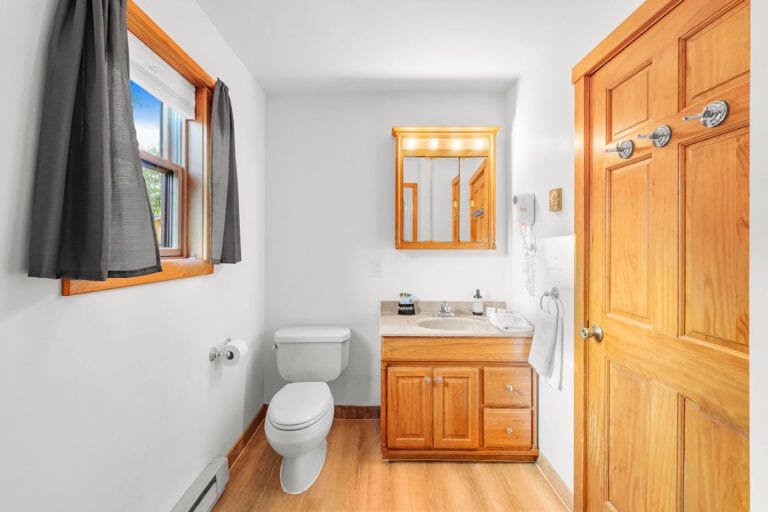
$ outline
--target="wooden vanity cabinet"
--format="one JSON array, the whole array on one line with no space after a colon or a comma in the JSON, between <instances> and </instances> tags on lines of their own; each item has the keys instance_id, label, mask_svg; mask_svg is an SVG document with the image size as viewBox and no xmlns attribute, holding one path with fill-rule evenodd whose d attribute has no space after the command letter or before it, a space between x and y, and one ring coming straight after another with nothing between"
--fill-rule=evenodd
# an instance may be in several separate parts
<instances>
[{"instance_id":1,"label":"wooden vanity cabinet","mask_svg":"<svg viewBox=\"0 0 768 512\"><path fill-rule=\"evenodd\" d=\"M537 458L536 425L535 373L526 362L531 338L468 338L382 337L382 409L381 426L382 456L385 460L406 459L424 459L533 461Z\"/></svg>"}]
</instances>

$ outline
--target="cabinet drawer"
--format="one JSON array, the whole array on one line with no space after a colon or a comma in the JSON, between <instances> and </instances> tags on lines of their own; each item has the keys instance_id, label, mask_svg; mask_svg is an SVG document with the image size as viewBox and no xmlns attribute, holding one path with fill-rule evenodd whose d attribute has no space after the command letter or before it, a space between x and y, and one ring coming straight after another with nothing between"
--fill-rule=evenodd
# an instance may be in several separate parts
<instances>
[{"instance_id":1,"label":"cabinet drawer","mask_svg":"<svg viewBox=\"0 0 768 512\"><path fill-rule=\"evenodd\" d=\"M484 404L496 406L531 407L532 370L529 366L523 367L484 367Z\"/></svg>"},{"instance_id":2,"label":"cabinet drawer","mask_svg":"<svg viewBox=\"0 0 768 512\"><path fill-rule=\"evenodd\" d=\"M484 445L488 448L507 448L530 449L532 445L532 411L528 409L493 409L485 408L484 413Z\"/></svg>"}]
</instances>

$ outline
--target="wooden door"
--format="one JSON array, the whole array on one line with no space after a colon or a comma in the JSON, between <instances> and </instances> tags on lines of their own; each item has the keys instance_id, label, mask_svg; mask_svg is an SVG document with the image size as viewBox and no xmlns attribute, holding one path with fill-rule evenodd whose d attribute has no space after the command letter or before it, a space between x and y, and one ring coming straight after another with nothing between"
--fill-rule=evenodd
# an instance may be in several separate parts
<instances>
[{"instance_id":1,"label":"wooden door","mask_svg":"<svg viewBox=\"0 0 768 512\"><path fill-rule=\"evenodd\" d=\"M433 371L435 384L434 391L434 447L449 449L467 449L476 448L480 446L479 425L480 419L479 396L479 368L463 367L436 367Z\"/></svg>"},{"instance_id":2,"label":"wooden door","mask_svg":"<svg viewBox=\"0 0 768 512\"><path fill-rule=\"evenodd\" d=\"M470 237L471 241L487 241L488 233L488 227L486 207L486 161L485 160L475 172L470 179Z\"/></svg>"},{"instance_id":3,"label":"wooden door","mask_svg":"<svg viewBox=\"0 0 768 512\"><path fill-rule=\"evenodd\" d=\"M403 225L403 237L404 241L410 241L414 242L418 241L418 183L414 182L403 183L403 215L404 223L408 223L410 216L410 237L407 236L406 224Z\"/></svg>"},{"instance_id":4,"label":"wooden door","mask_svg":"<svg viewBox=\"0 0 768 512\"><path fill-rule=\"evenodd\" d=\"M459 219L460 215L459 200L459 176L457 176L451 181L452 211L452 238L453 242L459 242Z\"/></svg>"},{"instance_id":5,"label":"wooden door","mask_svg":"<svg viewBox=\"0 0 768 512\"><path fill-rule=\"evenodd\" d=\"M603 328L604 340L583 340L586 410L584 436L585 455L583 488L585 509L596 511L740 511L749 509L748 415L749 180L749 1L684 0L585 80L591 147L588 154L588 215L585 221L587 236L586 312L589 323ZM681 117L701 112L713 100L726 100L731 107L727 119L717 127L706 128L697 120L683 121ZM659 148L636 135L649 133L662 124L672 127L670 144ZM635 142L635 152L625 159L603 150L627 139Z\"/></svg>"},{"instance_id":6,"label":"wooden door","mask_svg":"<svg viewBox=\"0 0 768 512\"><path fill-rule=\"evenodd\" d=\"M428 448L432 447L433 430L432 426L433 414L432 368L428 367L404 366L389 366L387 373L387 443L390 448L406 448L415 449Z\"/></svg>"}]
</instances>

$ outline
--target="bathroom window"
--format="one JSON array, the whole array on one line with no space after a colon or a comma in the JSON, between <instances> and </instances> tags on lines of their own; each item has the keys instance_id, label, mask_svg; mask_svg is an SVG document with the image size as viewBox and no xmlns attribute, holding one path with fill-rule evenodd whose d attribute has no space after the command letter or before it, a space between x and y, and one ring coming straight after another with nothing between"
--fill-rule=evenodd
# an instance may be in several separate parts
<instances>
[{"instance_id":1,"label":"bathroom window","mask_svg":"<svg viewBox=\"0 0 768 512\"><path fill-rule=\"evenodd\" d=\"M185 256L187 251L182 242L182 235L186 228L185 208L186 188L185 171L183 157L184 152L185 130L184 117L170 106L164 103L134 81L130 82L135 125L140 152L143 173L153 217L153 225L162 257Z\"/></svg>"},{"instance_id":2,"label":"bathroom window","mask_svg":"<svg viewBox=\"0 0 768 512\"><path fill-rule=\"evenodd\" d=\"M130 278L112 278L105 281L62 280L62 295L71 295L197 276L214 273L210 259L210 210L209 206L210 168L210 130L211 108L215 80L133 2L128 2L126 16L128 26L131 89L135 125L143 173L154 219L154 226L162 259L162 272Z\"/></svg>"}]
</instances>

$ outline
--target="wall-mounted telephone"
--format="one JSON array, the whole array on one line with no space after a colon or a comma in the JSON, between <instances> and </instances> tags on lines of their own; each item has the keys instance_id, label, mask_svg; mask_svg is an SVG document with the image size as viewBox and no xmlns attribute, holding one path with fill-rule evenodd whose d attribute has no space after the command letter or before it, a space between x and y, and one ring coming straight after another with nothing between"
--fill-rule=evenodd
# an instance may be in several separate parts
<instances>
[{"instance_id":1,"label":"wall-mounted telephone","mask_svg":"<svg viewBox=\"0 0 768 512\"><path fill-rule=\"evenodd\" d=\"M526 275L526 288L530 296L535 296L535 266L536 244L532 226L535 220L535 195L531 193L526 194L519 194L513 197L514 211L514 221L520 225L520 229L523 261L523 271Z\"/></svg>"}]
</instances>

